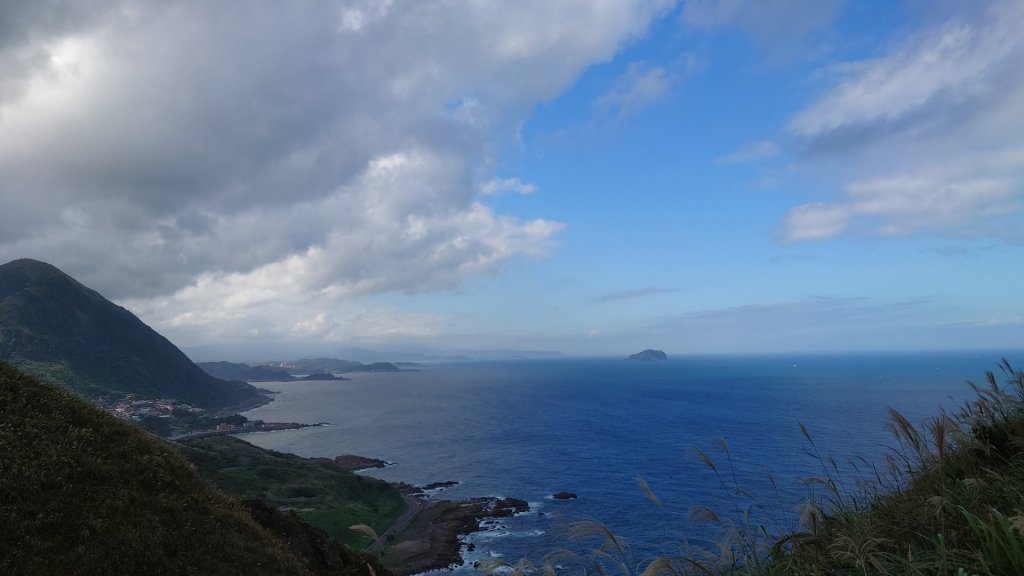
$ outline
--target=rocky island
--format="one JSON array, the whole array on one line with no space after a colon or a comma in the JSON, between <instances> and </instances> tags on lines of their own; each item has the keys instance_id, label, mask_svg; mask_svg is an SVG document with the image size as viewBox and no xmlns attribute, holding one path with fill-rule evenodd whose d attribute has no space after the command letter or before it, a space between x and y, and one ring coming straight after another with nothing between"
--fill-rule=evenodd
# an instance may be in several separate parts
<instances>
[{"instance_id":1,"label":"rocky island","mask_svg":"<svg viewBox=\"0 0 1024 576\"><path fill-rule=\"evenodd\" d=\"M626 360L635 361L664 361L668 359L666 353L660 350L646 349L646 350L629 356Z\"/></svg>"}]
</instances>

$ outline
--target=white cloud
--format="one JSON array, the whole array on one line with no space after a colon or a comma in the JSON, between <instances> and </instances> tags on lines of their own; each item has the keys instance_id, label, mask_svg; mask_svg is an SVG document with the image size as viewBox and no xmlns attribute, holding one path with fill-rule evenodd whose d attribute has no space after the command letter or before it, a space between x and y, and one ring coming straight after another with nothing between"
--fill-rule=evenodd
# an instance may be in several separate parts
<instances>
[{"instance_id":1,"label":"white cloud","mask_svg":"<svg viewBox=\"0 0 1024 576\"><path fill-rule=\"evenodd\" d=\"M480 192L485 196L499 195L505 193L512 193L526 195L532 194L536 192L536 187L531 184L522 182L517 178L493 178L483 185Z\"/></svg>"},{"instance_id":2,"label":"white cloud","mask_svg":"<svg viewBox=\"0 0 1024 576\"><path fill-rule=\"evenodd\" d=\"M670 90L672 82L669 72L665 68L658 66L651 66L644 62L634 62L627 67L626 71L615 83L609 92L598 99L595 103L596 108L606 113L619 116L624 116L660 101Z\"/></svg>"},{"instance_id":3,"label":"white cloud","mask_svg":"<svg viewBox=\"0 0 1024 576\"><path fill-rule=\"evenodd\" d=\"M795 207L783 219L777 236L784 242L819 240L844 235L895 236L922 233L944 236L993 238L1015 242L1024 241L1024 151L1020 137L1024 130L1024 71L1018 64L1024 57L1024 3L995 0L971 5L975 11L927 26L879 57L842 65L843 77L810 106L792 117L787 129L807 146L812 160L821 160L826 170L841 166L842 171L857 176L848 178L839 199L811 202Z\"/></svg>"},{"instance_id":4,"label":"white cloud","mask_svg":"<svg viewBox=\"0 0 1024 576\"><path fill-rule=\"evenodd\" d=\"M785 242L794 242L825 239L836 236L845 231L850 220L854 215L854 211L844 206L839 206L822 203L810 203L795 207L786 216L782 225L781 240Z\"/></svg>"},{"instance_id":5,"label":"white cloud","mask_svg":"<svg viewBox=\"0 0 1024 576\"><path fill-rule=\"evenodd\" d=\"M786 215L780 231L780 239L786 242L826 239L848 233L889 236L907 235L924 231L962 236L1002 235L1020 223L1020 212L1024 205L1021 200L1021 177L1024 173L1024 149L998 159L969 157L952 166L923 166L916 172L868 180L858 180L847 185L843 199L832 203L810 203L796 207Z\"/></svg>"},{"instance_id":6,"label":"white cloud","mask_svg":"<svg viewBox=\"0 0 1024 576\"><path fill-rule=\"evenodd\" d=\"M683 22L690 26L707 29L726 27L735 27L749 34L755 41L776 51L791 52L808 36L827 28L838 13L842 0L685 0L682 15Z\"/></svg>"},{"instance_id":7,"label":"white cloud","mask_svg":"<svg viewBox=\"0 0 1024 576\"><path fill-rule=\"evenodd\" d=\"M637 289L608 293L600 296L596 299L602 302L640 298L661 295L678 291L677 289L671 288L646 287Z\"/></svg>"},{"instance_id":8,"label":"white cloud","mask_svg":"<svg viewBox=\"0 0 1024 576\"><path fill-rule=\"evenodd\" d=\"M954 106L962 103L977 102L1001 85L997 77L1019 54L1024 38L1019 32L1022 9L1020 3L992 17L987 26L955 21L913 39L892 54L873 60L847 67L850 78L831 90L814 104L793 118L788 130L801 137L818 137L840 130L856 130L878 124L896 124L918 113L927 113L930 105Z\"/></svg>"},{"instance_id":9,"label":"white cloud","mask_svg":"<svg viewBox=\"0 0 1024 576\"><path fill-rule=\"evenodd\" d=\"M737 150L716 159L716 162L724 164L736 164L759 161L775 157L781 153L779 147L775 142L768 140L749 142Z\"/></svg>"},{"instance_id":10,"label":"white cloud","mask_svg":"<svg viewBox=\"0 0 1024 576\"><path fill-rule=\"evenodd\" d=\"M0 205L0 260L28 256L50 261L107 295L130 303L146 317L176 327L253 323L257 311L268 310L270 326L250 326L268 339L311 317L303 302L329 296L333 302L381 292L451 289L473 275L494 273L508 258L544 256L562 225L542 219L522 220L499 214L481 204L481 196L501 190L528 194L534 188L512 176L495 178L493 151L521 125L535 104L558 96L591 64L608 60L674 5L671 0L484 3L365 2L245 3L189 1L166 3L127 0L123 2L83 2L66 9L41 2L4 3L0 15Z\"/></svg>"},{"instance_id":11,"label":"white cloud","mask_svg":"<svg viewBox=\"0 0 1024 576\"><path fill-rule=\"evenodd\" d=\"M481 204L488 193L531 193L536 188L510 174L497 177L495 151L504 147L538 102L557 97L591 65L608 60L673 6L675 0L471 2L370 1L246 2L99 0L68 3L18 0L0 5L0 224L0 260L29 256L50 261L187 345L239 337L263 340L430 333L442 320L372 304L375 294L456 289L473 276L495 274L512 258L545 256L563 225L548 219L518 219Z\"/></svg>"}]
</instances>

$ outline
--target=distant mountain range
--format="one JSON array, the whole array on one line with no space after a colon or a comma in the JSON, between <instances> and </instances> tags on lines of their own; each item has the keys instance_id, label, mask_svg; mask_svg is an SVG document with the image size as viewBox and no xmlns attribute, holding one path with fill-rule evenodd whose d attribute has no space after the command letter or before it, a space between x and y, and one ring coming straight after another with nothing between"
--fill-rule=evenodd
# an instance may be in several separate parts
<instances>
[{"instance_id":1,"label":"distant mountain range","mask_svg":"<svg viewBox=\"0 0 1024 576\"><path fill-rule=\"evenodd\" d=\"M228 380L238 380L248 382L273 382L290 381L295 379L287 370L263 365L253 365L221 361L219 362L198 362L197 366L212 376Z\"/></svg>"},{"instance_id":2,"label":"distant mountain range","mask_svg":"<svg viewBox=\"0 0 1024 576\"><path fill-rule=\"evenodd\" d=\"M333 375L360 372L397 372L403 370L398 365L388 362L376 362L369 364L332 358L318 358L268 364L247 364L222 361L218 362L201 362L196 365L214 377L231 380L240 380L248 382L283 382L311 378L300 378L299 375ZM400 363L407 366L413 365L408 363Z\"/></svg>"},{"instance_id":3,"label":"distant mountain range","mask_svg":"<svg viewBox=\"0 0 1024 576\"><path fill-rule=\"evenodd\" d=\"M399 367L389 362L376 362L369 364L332 358L316 358L314 359L303 359L282 364L283 367L290 371L298 374L319 373L332 373L339 374L355 372L395 372L400 371Z\"/></svg>"},{"instance_id":4,"label":"distant mountain range","mask_svg":"<svg viewBox=\"0 0 1024 576\"><path fill-rule=\"evenodd\" d=\"M256 405L266 400L259 390L245 382L224 380L211 376L199 368L175 346L127 310L111 302L51 265L31 259L20 259L0 266L0 359L36 376L59 383L86 397L133 394L141 398L173 398L208 410L247 405Z\"/></svg>"}]
</instances>

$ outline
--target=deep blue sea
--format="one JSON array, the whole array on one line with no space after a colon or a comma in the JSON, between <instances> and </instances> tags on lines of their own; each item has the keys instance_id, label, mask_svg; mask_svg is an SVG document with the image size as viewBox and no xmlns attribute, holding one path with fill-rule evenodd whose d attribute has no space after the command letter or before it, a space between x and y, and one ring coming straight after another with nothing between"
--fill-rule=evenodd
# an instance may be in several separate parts
<instances>
[{"instance_id":1,"label":"deep blue sea","mask_svg":"<svg viewBox=\"0 0 1024 576\"><path fill-rule=\"evenodd\" d=\"M394 466L365 473L382 479L419 484L453 480L462 483L433 497L451 499L491 495L515 496L531 502L531 513L504 520L467 540L477 547L466 559L499 558L513 563L524 555L536 561L552 549L573 547L564 535L565 522L597 518L629 542L637 563L656 554L677 554L685 541L700 547L717 538L715 528L688 522L689 507L702 504L725 516L734 509L728 492L694 453L698 448L714 458L729 484L737 483L751 493L754 513L781 527L796 520L795 509L810 488L801 479L821 474L821 464L807 453L811 448L797 425L802 422L813 437L816 449L843 462L857 456L876 463L895 445L886 428L889 407L898 409L915 424L936 415L941 406L953 410L972 394L966 380L983 383L985 370L998 371L999 359L1024 360L1022 352L687 357L660 363L629 362L619 359L574 359L425 365L415 372L352 374L349 381L259 384L279 392L274 402L246 414L267 421L330 422L332 426L245 435L244 439L264 447L306 456L362 455L394 462ZM643 477L663 506L653 506L635 478ZM555 501L550 495L562 490L577 493L577 500ZM718 438L727 442L732 465L721 451ZM778 495L771 487L766 470L777 479Z\"/></svg>"}]
</instances>

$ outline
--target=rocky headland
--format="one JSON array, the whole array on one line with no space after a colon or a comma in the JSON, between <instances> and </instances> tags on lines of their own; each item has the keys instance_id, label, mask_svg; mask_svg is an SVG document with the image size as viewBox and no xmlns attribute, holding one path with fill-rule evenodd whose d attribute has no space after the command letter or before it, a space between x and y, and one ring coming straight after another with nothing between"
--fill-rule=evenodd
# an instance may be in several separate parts
<instances>
[{"instance_id":1,"label":"rocky headland","mask_svg":"<svg viewBox=\"0 0 1024 576\"><path fill-rule=\"evenodd\" d=\"M335 465L342 469L350 472L387 467L390 463L383 460L354 455L338 455L333 460Z\"/></svg>"},{"instance_id":2,"label":"rocky headland","mask_svg":"<svg viewBox=\"0 0 1024 576\"><path fill-rule=\"evenodd\" d=\"M529 511L528 503L520 499L485 497L459 501L441 501L429 503L395 539L392 546L384 553L383 561L398 576L403 576L462 565L462 537L481 530L481 523L488 519L508 517Z\"/></svg>"}]
</instances>

